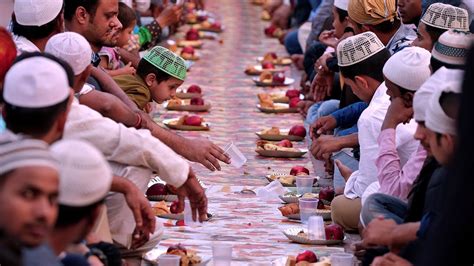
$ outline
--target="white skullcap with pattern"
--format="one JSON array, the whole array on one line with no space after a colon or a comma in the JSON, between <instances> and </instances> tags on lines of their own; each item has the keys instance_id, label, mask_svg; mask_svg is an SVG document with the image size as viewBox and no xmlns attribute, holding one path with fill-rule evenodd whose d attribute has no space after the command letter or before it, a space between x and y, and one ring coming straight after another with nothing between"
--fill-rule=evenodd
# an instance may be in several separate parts
<instances>
[{"instance_id":1,"label":"white skullcap with pattern","mask_svg":"<svg viewBox=\"0 0 474 266\"><path fill-rule=\"evenodd\" d=\"M365 32L360 34L346 38L339 43L337 47L337 51L338 65L342 67L347 66L353 65L363 61L376 54L385 48L383 44L376 35L372 32Z\"/></svg>"},{"instance_id":2,"label":"white skullcap with pattern","mask_svg":"<svg viewBox=\"0 0 474 266\"><path fill-rule=\"evenodd\" d=\"M421 19L421 21L425 24L436 28L449 30L450 29L455 29L465 31L469 31L469 19L467 10L447 4L439 3L434 3L430 5Z\"/></svg>"}]
</instances>

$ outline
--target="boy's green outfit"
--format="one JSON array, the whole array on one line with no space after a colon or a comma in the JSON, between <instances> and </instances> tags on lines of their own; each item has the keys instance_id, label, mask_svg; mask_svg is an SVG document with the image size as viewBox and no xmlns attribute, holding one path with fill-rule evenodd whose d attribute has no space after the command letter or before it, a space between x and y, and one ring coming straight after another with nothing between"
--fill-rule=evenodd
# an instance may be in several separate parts
<instances>
[{"instance_id":1,"label":"boy's green outfit","mask_svg":"<svg viewBox=\"0 0 474 266\"><path fill-rule=\"evenodd\" d=\"M141 60L145 60L158 69L174 78L184 81L186 77L187 72L184 59L165 48L160 46L156 46L147 53ZM141 110L145 109L147 103L152 101L151 93L149 88L142 78L138 75L121 75L114 77L114 79L120 88L121 87L128 96Z\"/></svg>"}]
</instances>

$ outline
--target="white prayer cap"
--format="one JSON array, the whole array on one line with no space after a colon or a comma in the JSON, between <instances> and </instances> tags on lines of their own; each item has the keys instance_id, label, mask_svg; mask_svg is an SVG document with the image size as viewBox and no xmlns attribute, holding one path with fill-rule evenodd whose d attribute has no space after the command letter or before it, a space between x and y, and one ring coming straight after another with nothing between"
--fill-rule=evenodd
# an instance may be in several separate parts
<instances>
[{"instance_id":1,"label":"white prayer cap","mask_svg":"<svg viewBox=\"0 0 474 266\"><path fill-rule=\"evenodd\" d=\"M112 180L112 172L107 162L102 154L94 147L90 144L86 142L78 140L62 140L52 145L50 149L52 154L59 161L60 183L60 194L58 200L59 204L72 207L84 207L96 203L105 198L110 189Z\"/></svg>"},{"instance_id":2,"label":"white prayer cap","mask_svg":"<svg viewBox=\"0 0 474 266\"><path fill-rule=\"evenodd\" d=\"M51 168L57 171L58 167L57 161L52 156L48 149L48 145L44 141L33 139L27 139L8 131L0 134L0 175L2 175L18 168L34 166L43 166Z\"/></svg>"},{"instance_id":3,"label":"white prayer cap","mask_svg":"<svg viewBox=\"0 0 474 266\"><path fill-rule=\"evenodd\" d=\"M20 25L29 26L41 26L46 24L54 20L58 15L63 7L63 0L15 0L14 7L14 11L16 20Z\"/></svg>"},{"instance_id":4,"label":"white prayer cap","mask_svg":"<svg viewBox=\"0 0 474 266\"><path fill-rule=\"evenodd\" d=\"M45 48L45 52L49 53L67 62L71 67L75 75L81 74L91 63L91 58L92 50L90 45L88 41L81 35L77 33L73 32L63 32L55 35L49 39L47 43Z\"/></svg>"},{"instance_id":5,"label":"white prayer cap","mask_svg":"<svg viewBox=\"0 0 474 266\"><path fill-rule=\"evenodd\" d=\"M470 48L473 41L473 35L469 32L465 32L454 30L449 30L440 35L438 40L434 45L432 52L432 56L437 60L443 63L460 66L465 65L467 54Z\"/></svg>"},{"instance_id":6,"label":"white prayer cap","mask_svg":"<svg viewBox=\"0 0 474 266\"><path fill-rule=\"evenodd\" d=\"M343 67L353 65L363 61L376 54L385 48L383 44L376 35L372 32L365 32L360 34L346 38L339 43L337 47L337 51L338 65Z\"/></svg>"},{"instance_id":7,"label":"white prayer cap","mask_svg":"<svg viewBox=\"0 0 474 266\"><path fill-rule=\"evenodd\" d=\"M426 121L426 111L429 105L431 97L438 87L443 83L458 79L458 80L462 80L463 71L453 69L449 69L442 67L437 71L429 78L422 85L416 92L413 99L414 117L415 121Z\"/></svg>"},{"instance_id":8,"label":"white prayer cap","mask_svg":"<svg viewBox=\"0 0 474 266\"><path fill-rule=\"evenodd\" d=\"M349 0L335 0L334 2L334 6L345 11L347 11L348 10Z\"/></svg>"},{"instance_id":9,"label":"white prayer cap","mask_svg":"<svg viewBox=\"0 0 474 266\"><path fill-rule=\"evenodd\" d=\"M60 64L48 58L41 56L36 56L24 59L19 62L14 64L7 73L4 81L3 96L5 102L18 107L31 108L36 108L49 107L62 102L70 96L70 88L66 72Z\"/></svg>"},{"instance_id":10,"label":"white prayer cap","mask_svg":"<svg viewBox=\"0 0 474 266\"><path fill-rule=\"evenodd\" d=\"M431 53L424 49L419 47L408 47L392 55L385 64L383 68L383 73L385 77L393 83L405 89L412 91L418 90L423 83L429 78L431 74L430 65Z\"/></svg>"},{"instance_id":11,"label":"white prayer cap","mask_svg":"<svg viewBox=\"0 0 474 266\"><path fill-rule=\"evenodd\" d=\"M421 19L421 21L425 24L436 28L449 30L450 29L455 29L465 31L469 31L469 19L467 10L447 4L441 3L434 3L430 5Z\"/></svg>"}]
</instances>

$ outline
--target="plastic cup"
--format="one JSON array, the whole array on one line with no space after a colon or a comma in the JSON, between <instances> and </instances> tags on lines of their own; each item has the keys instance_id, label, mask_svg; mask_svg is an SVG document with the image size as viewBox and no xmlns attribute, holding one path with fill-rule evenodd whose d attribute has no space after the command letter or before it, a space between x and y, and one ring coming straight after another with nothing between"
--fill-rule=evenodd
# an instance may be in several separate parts
<instances>
[{"instance_id":1,"label":"plastic cup","mask_svg":"<svg viewBox=\"0 0 474 266\"><path fill-rule=\"evenodd\" d=\"M354 255L349 253L334 253L330 255L331 265L332 266L354 266L355 262L354 259Z\"/></svg>"},{"instance_id":2,"label":"plastic cup","mask_svg":"<svg viewBox=\"0 0 474 266\"><path fill-rule=\"evenodd\" d=\"M181 257L176 255L162 254L164 255L159 256L158 259L158 265L161 266L179 266Z\"/></svg>"},{"instance_id":3,"label":"plastic cup","mask_svg":"<svg viewBox=\"0 0 474 266\"><path fill-rule=\"evenodd\" d=\"M266 186L259 189L256 191L257 196L263 199L273 199L273 198L277 199L279 195L282 195L288 191L282 186L282 184L278 181L272 181L271 183Z\"/></svg>"},{"instance_id":4,"label":"plastic cup","mask_svg":"<svg viewBox=\"0 0 474 266\"><path fill-rule=\"evenodd\" d=\"M300 218L301 222L306 224L308 221L309 217L316 215L316 211L318 202L320 200L313 198L300 198L299 200Z\"/></svg>"},{"instance_id":5,"label":"plastic cup","mask_svg":"<svg viewBox=\"0 0 474 266\"><path fill-rule=\"evenodd\" d=\"M301 195L305 194L306 193L311 193L313 188L314 180L316 178L309 176L297 176L296 179L297 193Z\"/></svg>"},{"instance_id":6,"label":"plastic cup","mask_svg":"<svg viewBox=\"0 0 474 266\"><path fill-rule=\"evenodd\" d=\"M194 226L198 224L198 222L194 221L192 217L192 211L189 199L185 199L184 204L185 202L184 211L184 222L186 226ZM198 218L196 215L196 219Z\"/></svg>"},{"instance_id":7,"label":"plastic cup","mask_svg":"<svg viewBox=\"0 0 474 266\"><path fill-rule=\"evenodd\" d=\"M310 216L308 220L308 233L309 239L314 240L324 240L326 239L324 226L324 222L322 216Z\"/></svg>"},{"instance_id":8,"label":"plastic cup","mask_svg":"<svg viewBox=\"0 0 474 266\"><path fill-rule=\"evenodd\" d=\"M235 146L233 142L231 142L224 148L224 152L229 155L230 159L231 157L231 162L230 164L236 168L240 168L241 167L245 164L247 160L246 158L239 149Z\"/></svg>"},{"instance_id":9,"label":"plastic cup","mask_svg":"<svg viewBox=\"0 0 474 266\"><path fill-rule=\"evenodd\" d=\"M215 243L214 243L212 247L213 259L213 265L216 266L228 266L231 264L232 256L232 248L233 248L231 244Z\"/></svg>"}]
</instances>

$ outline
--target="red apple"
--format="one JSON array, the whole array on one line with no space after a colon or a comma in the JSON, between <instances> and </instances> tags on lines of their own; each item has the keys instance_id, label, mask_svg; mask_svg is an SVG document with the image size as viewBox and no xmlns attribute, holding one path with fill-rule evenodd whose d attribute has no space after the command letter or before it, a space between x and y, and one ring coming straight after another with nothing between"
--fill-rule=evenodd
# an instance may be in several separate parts
<instances>
[{"instance_id":1,"label":"red apple","mask_svg":"<svg viewBox=\"0 0 474 266\"><path fill-rule=\"evenodd\" d=\"M168 195L165 184L158 183L151 186L147 189L146 194L148 196L155 196Z\"/></svg>"},{"instance_id":2,"label":"red apple","mask_svg":"<svg viewBox=\"0 0 474 266\"><path fill-rule=\"evenodd\" d=\"M298 97L298 99L300 95L300 91L296 89L289 89L291 90L287 90L285 95L287 95L285 96L291 99L292 98Z\"/></svg>"},{"instance_id":3,"label":"red apple","mask_svg":"<svg viewBox=\"0 0 474 266\"><path fill-rule=\"evenodd\" d=\"M319 193L319 199L325 200L329 202L330 202L334 199L335 193L334 188L332 187L325 187L321 189Z\"/></svg>"},{"instance_id":4,"label":"red apple","mask_svg":"<svg viewBox=\"0 0 474 266\"><path fill-rule=\"evenodd\" d=\"M320 199L317 204L317 209L326 209L324 204Z\"/></svg>"},{"instance_id":5,"label":"red apple","mask_svg":"<svg viewBox=\"0 0 474 266\"><path fill-rule=\"evenodd\" d=\"M193 115L191 116L187 116L184 122L185 125L194 126L200 126L202 122L202 118L199 116Z\"/></svg>"},{"instance_id":6,"label":"red apple","mask_svg":"<svg viewBox=\"0 0 474 266\"><path fill-rule=\"evenodd\" d=\"M270 25L270 26L264 29L264 32L267 36L272 37L273 37L273 34L277 28L274 25Z\"/></svg>"},{"instance_id":7,"label":"red apple","mask_svg":"<svg viewBox=\"0 0 474 266\"><path fill-rule=\"evenodd\" d=\"M296 263L304 261L307 262L312 263L317 262L317 257L315 253L311 251L307 250L297 255L296 259Z\"/></svg>"},{"instance_id":8,"label":"red apple","mask_svg":"<svg viewBox=\"0 0 474 266\"><path fill-rule=\"evenodd\" d=\"M301 175L305 173L307 175L311 174L310 173L308 169L302 166L295 166L293 167L292 167L290 171L290 175L296 176L297 175Z\"/></svg>"},{"instance_id":9,"label":"red apple","mask_svg":"<svg viewBox=\"0 0 474 266\"><path fill-rule=\"evenodd\" d=\"M174 201L170 206L170 211L172 214L176 214L179 213L178 210L179 206L177 205L179 205L179 201Z\"/></svg>"},{"instance_id":10,"label":"red apple","mask_svg":"<svg viewBox=\"0 0 474 266\"><path fill-rule=\"evenodd\" d=\"M277 72L273 74L273 81L274 83L283 84L285 80L285 76L284 73L280 72Z\"/></svg>"},{"instance_id":11,"label":"red apple","mask_svg":"<svg viewBox=\"0 0 474 266\"><path fill-rule=\"evenodd\" d=\"M325 230L326 240L342 240L344 239L344 235L343 228L337 224L332 224L327 226L326 225Z\"/></svg>"},{"instance_id":12,"label":"red apple","mask_svg":"<svg viewBox=\"0 0 474 266\"><path fill-rule=\"evenodd\" d=\"M221 23L217 22L215 22L211 24L211 28L216 29L221 29Z\"/></svg>"},{"instance_id":13,"label":"red apple","mask_svg":"<svg viewBox=\"0 0 474 266\"><path fill-rule=\"evenodd\" d=\"M3 45L0 45L0 83L2 83L8 70L9 70L14 61L16 57L16 48L15 44L12 39L11 34L4 29L5 28L0 28L0 43Z\"/></svg>"},{"instance_id":14,"label":"red apple","mask_svg":"<svg viewBox=\"0 0 474 266\"><path fill-rule=\"evenodd\" d=\"M265 61L263 62L262 63L262 68L265 69L273 69L275 68L273 64L271 62Z\"/></svg>"},{"instance_id":15,"label":"red apple","mask_svg":"<svg viewBox=\"0 0 474 266\"><path fill-rule=\"evenodd\" d=\"M190 100L190 104L193 105L204 105L204 100L200 97L194 97Z\"/></svg>"},{"instance_id":16,"label":"red apple","mask_svg":"<svg viewBox=\"0 0 474 266\"><path fill-rule=\"evenodd\" d=\"M176 221L175 225L178 226L185 226L184 220L180 220Z\"/></svg>"},{"instance_id":17,"label":"red apple","mask_svg":"<svg viewBox=\"0 0 474 266\"><path fill-rule=\"evenodd\" d=\"M266 55L271 56L275 61L278 57L277 54L274 52L270 52L265 55L268 56Z\"/></svg>"},{"instance_id":18,"label":"red apple","mask_svg":"<svg viewBox=\"0 0 474 266\"><path fill-rule=\"evenodd\" d=\"M187 92L188 93L199 93L199 95L202 91L200 87L201 86L196 85L192 85L188 87Z\"/></svg>"},{"instance_id":19,"label":"red apple","mask_svg":"<svg viewBox=\"0 0 474 266\"><path fill-rule=\"evenodd\" d=\"M202 22L207 20L209 18L207 16L203 15L199 16L197 16L197 21Z\"/></svg>"},{"instance_id":20,"label":"red apple","mask_svg":"<svg viewBox=\"0 0 474 266\"><path fill-rule=\"evenodd\" d=\"M189 54L194 55L195 51L193 47L191 46L186 46L182 49L182 53L186 53Z\"/></svg>"},{"instance_id":21,"label":"red apple","mask_svg":"<svg viewBox=\"0 0 474 266\"><path fill-rule=\"evenodd\" d=\"M199 40L200 38L198 30L194 29L190 29L186 34L186 40L191 41Z\"/></svg>"},{"instance_id":22,"label":"red apple","mask_svg":"<svg viewBox=\"0 0 474 266\"><path fill-rule=\"evenodd\" d=\"M291 142L291 141L288 140L288 139L284 139L280 141L280 143L279 141L277 145L283 147L292 148L293 146Z\"/></svg>"},{"instance_id":23,"label":"red apple","mask_svg":"<svg viewBox=\"0 0 474 266\"><path fill-rule=\"evenodd\" d=\"M302 137L304 138L306 135L306 129L301 125L296 125L292 127L291 126L289 133L289 135L292 135Z\"/></svg>"},{"instance_id":24,"label":"red apple","mask_svg":"<svg viewBox=\"0 0 474 266\"><path fill-rule=\"evenodd\" d=\"M298 104L300 101L300 99L296 97L291 99L290 98L289 107L292 108L297 108Z\"/></svg>"},{"instance_id":25,"label":"red apple","mask_svg":"<svg viewBox=\"0 0 474 266\"><path fill-rule=\"evenodd\" d=\"M169 253L175 250L179 250L185 252L183 253L187 254L187 252L186 248L181 245L182 244L176 244L178 245L174 245L170 246L167 250L167 253Z\"/></svg>"}]
</instances>

